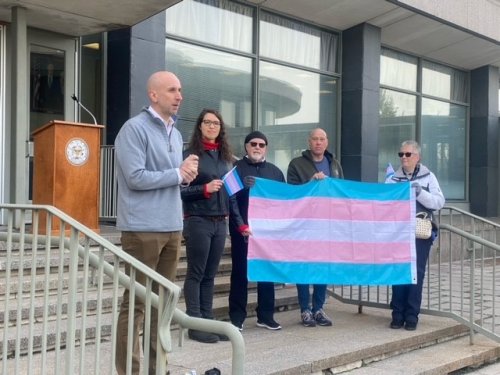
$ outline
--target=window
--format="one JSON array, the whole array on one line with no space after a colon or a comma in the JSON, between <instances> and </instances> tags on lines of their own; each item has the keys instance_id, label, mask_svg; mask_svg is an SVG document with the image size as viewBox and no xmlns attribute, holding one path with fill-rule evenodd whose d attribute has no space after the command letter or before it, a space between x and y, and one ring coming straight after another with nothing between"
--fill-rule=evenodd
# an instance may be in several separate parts
<instances>
[{"instance_id":1,"label":"window","mask_svg":"<svg viewBox=\"0 0 500 375\"><path fill-rule=\"evenodd\" d=\"M270 141L267 158L285 172L291 158L307 147L308 131L318 126L324 128L333 140L337 132L338 63L338 35L330 31L263 11L257 12L258 8L230 1L216 0L185 0L166 10L166 68L177 74L182 82L184 99L180 112L179 127L186 141L190 137L193 124L202 108L207 107L219 110L228 126L228 134L235 155L242 158L244 151L243 139L251 129L259 129L265 133ZM259 21L259 35L252 27ZM334 140L329 142L333 150Z\"/></svg>"},{"instance_id":2,"label":"window","mask_svg":"<svg viewBox=\"0 0 500 375\"><path fill-rule=\"evenodd\" d=\"M247 134L251 125L252 69L251 59L244 57L166 39L166 68L174 73L182 80L183 100L180 111L179 129L183 135L184 140L189 140L194 124L202 108L213 108L219 110L229 128L228 135L232 144L238 144L240 139Z\"/></svg>"},{"instance_id":3,"label":"window","mask_svg":"<svg viewBox=\"0 0 500 375\"><path fill-rule=\"evenodd\" d=\"M382 49L380 72L380 84L404 90L415 91L417 90L417 58L387 49Z\"/></svg>"},{"instance_id":4,"label":"window","mask_svg":"<svg viewBox=\"0 0 500 375\"><path fill-rule=\"evenodd\" d=\"M447 199L460 200L465 198L465 178L466 118L467 114L466 107L436 100L422 98L422 116L421 137L424 141L422 147L422 158L423 162L429 169L435 173L439 181L441 187Z\"/></svg>"},{"instance_id":5,"label":"window","mask_svg":"<svg viewBox=\"0 0 500 375\"><path fill-rule=\"evenodd\" d=\"M238 4L220 0L184 0L167 9L166 16L166 33L227 48L250 53L253 52L253 17L254 13L253 8L248 7Z\"/></svg>"},{"instance_id":6,"label":"window","mask_svg":"<svg viewBox=\"0 0 500 375\"><path fill-rule=\"evenodd\" d=\"M401 142L410 139L418 140L422 148L422 163L436 174L446 199L451 200L466 200L466 143L468 108L468 74L453 68L424 60L419 63L418 58L383 48L381 58L381 83L379 113L380 117L379 142L379 182L385 179L385 169L389 161L396 168L399 164L399 158L395 157Z\"/></svg>"},{"instance_id":7,"label":"window","mask_svg":"<svg viewBox=\"0 0 500 375\"><path fill-rule=\"evenodd\" d=\"M379 149L379 182L385 181L385 172L387 164L391 163L395 169L399 164L399 159L397 155L400 143L405 140L411 139L415 139L416 125L417 96L386 89L381 89L380 95L379 116L380 120Z\"/></svg>"},{"instance_id":8,"label":"window","mask_svg":"<svg viewBox=\"0 0 500 375\"><path fill-rule=\"evenodd\" d=\"M426 61L423 62L422 77L422 93L428 95L459 102L467 102L467 74L452 68L438 64Z\"/></svg>"},{"instance_id":9,"label":"window","mask_svg":"<svg viewBox=\"0 0 500 375\"><path fill-rule=\"evenodd\" d=\"M260 55L282 61L288 62L310 68L333 72L336 71L337 63L336 65L338 37L337 35L314 28L299 22L280 17L262 11L260 26Z\"/></svg>"},{"instance_id":10,"label":"window","mask_svg":"<svg viewBox=\"0 0 500 375\"><path fill-rule=\"evenodd\" d=\"M309 131L317 127L323 127L329 135L331 152L335 143L337 110L335 104L337 100L337 80L329 76L266 62L260 62L258 121L259 127L268 137L273 145L272 154L267 156L284 171L287 167L289 162L293 157L299 156L306 145Z\"/></svg>"}]
</instances>

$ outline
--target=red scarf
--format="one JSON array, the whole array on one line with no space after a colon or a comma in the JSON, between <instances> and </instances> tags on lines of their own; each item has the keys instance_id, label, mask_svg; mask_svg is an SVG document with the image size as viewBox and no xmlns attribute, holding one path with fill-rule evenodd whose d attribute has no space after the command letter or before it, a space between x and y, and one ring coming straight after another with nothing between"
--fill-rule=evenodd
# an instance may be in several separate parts
<instances>
[{"instance_id":1,"label":"red scarf","mask_svg":"<svg viewBox=\"0 0 500 375\"><path fill-rule=\"evenodd\" d=\"M212 143L202 140L203 147L205 151L215 151L219 150L219 143Z\"/></svg>"}]
</instances>

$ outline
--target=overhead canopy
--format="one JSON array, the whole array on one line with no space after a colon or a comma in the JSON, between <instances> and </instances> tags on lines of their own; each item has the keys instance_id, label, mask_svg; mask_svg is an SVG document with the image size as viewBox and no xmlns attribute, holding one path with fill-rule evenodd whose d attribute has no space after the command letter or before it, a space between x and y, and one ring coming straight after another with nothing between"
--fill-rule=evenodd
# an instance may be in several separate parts
<instances>
[{"instance_id":1,"label":"overhead canopy","mask_svg":"<svg viewBox=\"0 0 500 375\"><path fill-rule=\"evenodd\" d=\"M489 22L496 25L488 29L497 31L487 36L451 24L433 15L420 12L404 4L412 1L382 0L264 0L247 0L269 9L341 31L365 22L381 28L382 44L464 69L473 69L486 65L500 66L500 41L498 29L498 10L493 7ZM28 26L74 36L82 36L134 25L177 3L182 0L0 0L0 21L11 22L11 7L19 6L26 9Z\"/></svg>"},{"instance_id":2,"label":"overhead canopy","mask_svg":"<svg viewBox=\"0 0 500 375\"><path fill-rule=\"evenodd\" d=\"M0 0L0 21L11 22L11 8L16 7L26 8L27 26L73 36L83 36L130 26L134 25L158 13L180 1L181 0Z\"/></svg>"}]
</instances>

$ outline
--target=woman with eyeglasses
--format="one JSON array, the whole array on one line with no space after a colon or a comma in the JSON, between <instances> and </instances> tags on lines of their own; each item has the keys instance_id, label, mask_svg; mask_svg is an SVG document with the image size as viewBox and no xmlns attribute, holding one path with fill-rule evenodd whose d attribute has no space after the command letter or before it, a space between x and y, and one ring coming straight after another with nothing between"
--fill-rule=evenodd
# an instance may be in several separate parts
<instances>
[{"instance_id":1,"label":"woman with eyeglasses","mask_svg":"<svg viewBox=\"0 0 500 375\"><path fill-rule=\"evenodd\" d=\"M184 284L184 295L186 307L186 312L189 316L209 319L213 319L213 299L214 281L225 245L227 233L227 219L229 212L229 198L223 184L222 177L231 169L232 154L226 136L226 129L221 115L215 109L203 109L195 124L188 148L184 153L185 157L191 154L199 156L198 175L189 186L181 187L181 197L183 202L184 216L184 226L183 235L186 241L187 271ZM189 330L188 335L191 339L206 343L215 343L220 340L227 341L227 336L195 330Z\"/></svg>"},{"instance_id":2,"label":"woman with eyeglasses","mask_svg":"<svg viewBox=\"0 0 500 375\"><path fill-rule=\"evenodd\" d=\"M417 141L409 140L402 143L398 155L401 161L401 165L392 176L387 178L386 183L410 182L416 194L416 213L425 212L431 217L434 210L439 210L444 206L445 200L436 177L426 166L420 163L421 157L421 149ZM395 329L404 328L411 331L416 329L421 305L423 282L425 276L426 266L432 244L438 232L434 229L430 239L416 239L417 284L403 285L393 285L391 305L392 313L392 320L389 328Z\"/></svg>"},{"instance_id":3,"label":"woman with eyeglasses","mask_svg":"<svg viewBox=\"0 0 500 375\"><path fill-rule=\"evenodd\" d=\"M247 316L248 289L247 268L248 238L252 233L248 223L249 189L255 182L255 177L265 178L285 183L284 175L278 167L266 160L268 141L267 137L259 131L253 131L245 137L244 144L246 155L235 163L236 169L240 177L245 183L245 188L235 194L236 205L232 205L230 214L229 227L231 238L231 249L232 267L229 300L229 314L231 321L238 329L243 330L243 324ZM257 326L263 328L275 331L282 328L274 319L275 295L274 282L257 282L257 305L256 309L257 319Z\"/></svg>"}]
</instances>

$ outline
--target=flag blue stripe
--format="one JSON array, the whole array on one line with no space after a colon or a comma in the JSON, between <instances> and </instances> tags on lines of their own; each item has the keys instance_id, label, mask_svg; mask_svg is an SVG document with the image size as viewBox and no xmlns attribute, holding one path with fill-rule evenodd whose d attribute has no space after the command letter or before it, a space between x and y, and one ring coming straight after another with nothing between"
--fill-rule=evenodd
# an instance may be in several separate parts
<instances>
[{"instance_id":1,"label":"flag blue stripe","mask_svg":"<svg viewBox=\"0 0 500 375\"><path fill-rule=\"evenodd\" d=\"M386 201L405 200L409 200L411 191L409 182L405 183L391 184L362 182L329 178L322 180L314 180L302 185L292 185L271 180L258 178L258 182L250 190L250 197L256 197L279 200L290 200L299 199L307 197L321 197L364 200Z\"/></svg>"},{"instance_id":2,"label":"flag blue stripe","mask_svg":"<svg viewBox=\"0 0 500 375\"><path fill-rule=\"evenodd\" d=\"M416 275L412 273L412 263L378 264L323 263L277 262L253 259L248 261L248 281L270 281L284 283L309 284L363 285L387 285L416 284Z\"/></svg>"}]
</instances>

